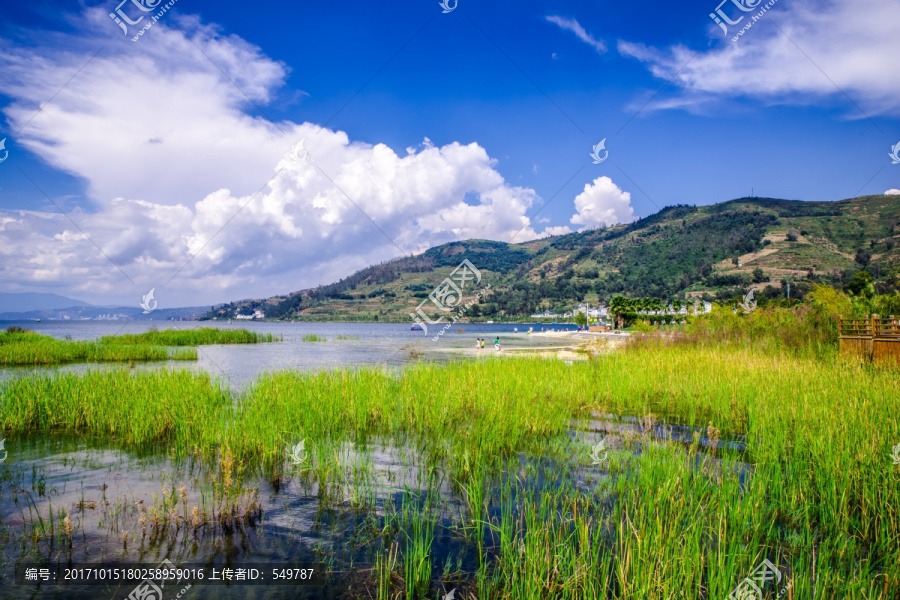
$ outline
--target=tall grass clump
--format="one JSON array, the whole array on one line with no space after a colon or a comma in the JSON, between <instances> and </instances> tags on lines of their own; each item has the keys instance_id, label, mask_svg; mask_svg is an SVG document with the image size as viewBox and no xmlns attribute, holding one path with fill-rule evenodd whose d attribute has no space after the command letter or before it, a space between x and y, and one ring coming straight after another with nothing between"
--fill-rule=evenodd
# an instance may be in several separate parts
<instances>
[{"instance_id":1,"label":"tall grass clump","mask_svg":"<svg viewBox=\"0 0 900 600\"><path fill-rule=\"evenodd\" d=\"M0 430L19 433L51 432L88 433L108 436L127 445L166 443L179 454L188 454L196 449L211 450L215 448L225 424L223 420L232 401L207 374L165 370L135 373L123 369L83 374L64 373L21 378L6 382L2 389L2 410L0 414Z\"/></svg>"},{"instance_id":2,"label":"tall grass clump","mask_svg":"<svg viewBox=\"0 0 900 600\"><path fill-rule=\"evenodd\" d=\"M171 350L161 346L141 345L130 345L122 343L100 343L95 341L63 340L29 331L11 329L0 333L0 365L7 366L40 365L50 365L87 362L126 362L180 360L197 360L197 352L193 349Z\"/></svg>"},{"instance_id":3,"label":"tall grass clump","mask_svg":"<svg viewBox=\"0 0 900 600\"><path fill-rule=\"evenodd\" d=\"M434 539L435 519L433 512L433 499L430 494L423 502L416 496L404 493L399 517L400 527L404 538L404 551L403 555L404 577L407 598L428 597L431 580L433 559L432 554L432 547Z\"/></svg>"},{"instance_id":4,"label":"tall grass clump","mask_svg":"<svg viewBox=\"0 0 900 600\"><path fill-rule=\"evenodd\" d=\"M387 374L374 369L361 369L304 373L289 371L263 375L256 381L243 400L235 409L234 424L225 434L224 442L243 458L281 462L287 442L293 444L302 439L323 440L331 438L352 440L371 434L388 435L394 431L395 408L389 400L397 393L398 387L396 380Z\"/></svg>"},{"instance_id":5,"label":"tall grass clump","mask_svg":"<svg viewBox=\"0 0 900 600\"><path fill-rule=\"evenodd\" d=\"M638 415L650 413L669 416L693 426L745 437L745 452L718 451L722 459L691 470L678 447L643 450L636 468L618 479L619 549L615 564L621 570L622 597L665 598L668 587L659 588L659 581L678 581L689 597L700 597L701 588L709 589L710 597L723 597L764 558L784 567L795 581L794 597L857 597L888 598L900 581L900 547L894 543L900 533L897 503L900 499L900 471L889 461L890 447L900 441L900 423L894 418L900 387L894 371L835 357L823 360L786 353L771 355L751 347L695 345L691 346L638 346L594 362L596 400L601 411ZM700 568L707 570L702 582L695 577ZM658 560L662 548L668 559ZM678 530L661 529L665 523ZM681 547L695 548L687 555Z\"/></svg>"},{"instance_id":6,"label":"tall grass clump","mask_svg":"<svg viewBox=\"0 0 900 600\"><path fill-rule=\"evenodd\" d=\"M191 346L221 344L250 344L280 341L282 337L269 333L258 333L240 329L193 328L189 329L152 330L139 334L129 334L101 337L100 342L106 344L156 345L161 346Z\"/></svg>"},{"instance_id":7,"label":"tall grass clump","mask_svg":"<svg viewBox=\"0 0 900 600\"><path fill-rule=\"evenodd\" d=\"M774 306L758 309L748 314L727 307L717 306L708 314L688 317L688 324L664 336L637 336L640 341L654 340L712 347L727 345L772 354L790 353L822 359L834 357L838 352L838 317L842 314L840 307L820 293L824 301L814 301L791 309ZM817 297L815 290L810 296Z\"/></svg>"},{"instance_id":8,"label":"tall grass clump","mask_svg":"<svg viewBox=\"0 0 900 600\"><path fill-rule=\"evenodd\" d=\"M327 338L314 334L304 334L302 337L302 341L307 342L323 342L327 341Z\"/></svg>"}]
</instances>

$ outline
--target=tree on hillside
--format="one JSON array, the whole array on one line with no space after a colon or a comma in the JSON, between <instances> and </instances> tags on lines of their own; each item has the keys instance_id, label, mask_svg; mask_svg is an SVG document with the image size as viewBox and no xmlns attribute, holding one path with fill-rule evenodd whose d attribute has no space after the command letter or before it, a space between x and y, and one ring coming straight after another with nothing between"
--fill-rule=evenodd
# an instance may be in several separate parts
<instances>
[{"instance_id":1,"label":"tree on hillside","mask_svg":"<svg viewBox=\"0 0 900 600\"><path fill-rule=\"evenodd\" d=\"M845 286L845 290L855 296L859 296L868 298L872 298L875 294L872 275L866 271L859 271L854 276Z\"/></svg>"},{"instance_id":2,"label":"tree on hillside","mask_svg":"<svg viewBox=\"0 0 900 600\"><path fill-rule=\"evenodd\" d=\"M883 316L896 316L900 315L900 292L895 292L892 294L879 295L875 297L874 308L876 313Z\"/></svg>"}]
</instances>

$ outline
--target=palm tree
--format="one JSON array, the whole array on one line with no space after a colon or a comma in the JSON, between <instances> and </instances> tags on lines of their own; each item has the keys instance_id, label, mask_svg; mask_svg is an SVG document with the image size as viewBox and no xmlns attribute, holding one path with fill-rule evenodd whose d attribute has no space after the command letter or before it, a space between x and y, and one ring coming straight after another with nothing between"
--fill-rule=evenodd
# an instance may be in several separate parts
<instances>
[{"instance_id":1,"label":"palm tree","mask_svg":"<svg viewBox=\"0 0 900 600\"><path fill-rule=\"evenodd\" d=\"M624 315L630 311L632 300L620 295L616 295L611 300L609 306L609 311L614 317L614 329L620 329L624 327Z\"/></svg>"}]
</instances>

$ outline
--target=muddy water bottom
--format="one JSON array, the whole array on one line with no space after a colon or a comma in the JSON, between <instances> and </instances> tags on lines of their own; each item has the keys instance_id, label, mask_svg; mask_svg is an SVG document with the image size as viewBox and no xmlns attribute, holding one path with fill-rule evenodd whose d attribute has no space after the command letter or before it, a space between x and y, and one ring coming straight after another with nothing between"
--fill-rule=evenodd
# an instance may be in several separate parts
<instances>
[{"instance_id":1,"label":"muddy water bottom","mask_svg":"<svg viewBox=\"0 0 900 600\"><path fill-rule=\"evenodd\" d=\"M604 450L620 450L627 447L632 454L639 455L648 443L667 443L676 445L686 451L696 443L696 453L687 458L695 471L702 471L712 465L712 471L721 474L726 464L721 457L726 451L732 458L729 471L737 477L742 488L746 485L753 472L753 465L742 460L734 460L734 456L743 457L747 451L746 435L723 435L714 429L693 427L674 416L662 420L652 415L642 417L596 413L587 418L575 420L569 433L572 437L593 447L602 442Z\"/></svg>"},{"instance_id":2,"label":"muddy water bottom","mask_svg":"<svg viewBox=\"0 0 900 600\"><path fill-rule=\"evenodd\" d=\"M639 417L628 415L602 414L597 413L586 419L580 419L573 423L573 432L581 433L585 441L607 436L618 439L633 439L646 436L653 440L674 442L683 445L689 445L696 440L699 446L706 449L717 448L742 453L746 451L746 435L723 436L713 439L713 432L708 428L693 427L673 416L663 420L653 416Z\"/></svg>"},{"instance_id":3,"label":"muddy water bottom","mask_svg":"<svg viewBox=\"0 0 900 600\"><path fill-rule=\"evenodd\" d=\"M165 558L178 567L205 565L208 569L239 568L266 563L277 569L311 567L330 573L325 586L193 584L181 598L342 598L369 576L375 545L383 527L386 509L430 494L444 499L434 512L437 524L433 550L436 555L466 557L468 552L451 532L462 508L446 478L434 478L419 469L417 451L409 446L376 442L358 446L348 443L324 447L309 454L308 463L287 471L284 478L274 482L262 477L244 476L243 489L257 491L259 517L250 521L237 519L227 528L211 524L192 526L194 506L203 514L214 512L214 484L220 474L194 460L175 460L152 450L143 455L103 447L95 441L79 439L8 439L16 458L0 466L0 542L4 559L0 569L0 598L128 598L135 585L83 585L34 581L15 583L15 569L33 565L49 569L62 581L66 568L115 565L155 569ZM169 584L163 597L167 600L181 593L185 586ZM462 561L474 568L475 555Z\"/></svg>"},{"instance_id":4,"label":"muddy water bottom","mask_svg":"<svg viewBox=\"0 0 900 600\"><path fill-rule=\"evenodd\" d=\"M162 600L202 598L372 598L375 557L383 555L392 538L403 540L404 532L397 533L398 509L405 506L422 513L429 498L437 499L426 514L436 524L430 554L433 570L433 590L446 589L441 578L448 571L473 581L479 556L466 501L467 493L415 440L399 439L309 444L298 465L286 446L285 471L280 479L244 473L236 518L225 528L216 522L216 486L222 484L223 472L205 462L167 457L166 448L120 449L111 440L45 436L7 439L6 447L14 451L0 467L0 599L11 598L129 598L135 585L55 585L40 581L15 583L15 568L36 562L63 577L66 567L112 565L156 568L165 558L177 567L237 568L268 563L274 568L312 566L330 573L324 586L192 584L190 588L169 582L161 599L148 596L139 600ZM712 440L706 430L629 416L595 415L574 421L567 432L504 458L502 466L485 473L484 503L488 522L501 520L501 503L512 504L516 513L529 500L564 488L584 498L595 498L601 514L612 510L616 498L597 492L610 478L609 472L593 463L588 450L603 439L611 451L638 457L646 444L667 443L686 448L695 442L701 455L713 454L712 446L743 453L743 438ZM498 542L488 527L480 541L489 554ZM750 474L750 465L736 463L742 479ZM196 527L194 509L206 518Z\"/></svg>"}]
</instances>

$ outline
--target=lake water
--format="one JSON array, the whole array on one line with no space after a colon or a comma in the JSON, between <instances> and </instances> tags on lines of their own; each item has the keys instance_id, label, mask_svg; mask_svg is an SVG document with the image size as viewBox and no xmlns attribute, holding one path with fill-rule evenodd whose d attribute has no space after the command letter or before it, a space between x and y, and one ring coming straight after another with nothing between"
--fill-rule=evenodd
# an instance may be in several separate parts
<instances>
[{"instance_id":1,"label":"lake water","mask_svg":"<svg viewBox=\"0 0 900 600\"><path fill-rule=\"evenodd\" d=\"M409 323L313 323L237 321L232 324L222 321L190 322L112 321L0 321L0 329L17 326L62 339L87 340L109 335L142 333L151 329L188 329L200 327L214 327L224 329L244 329L283 336L284 342L246 345L222 345L202 346L198 348L198 361L137 364L136 369L179 368L207 371L237 388L243 388L262 372L292 369L304 371L345 367L378 366L399 367L418 360L443 361L468 357L473 358L494 355L493 338L499 335L503 349L547 348L561 346L560 340L525 334L530 326L539 333L542 328L562 330L576 330L574 325L471 324L453 325L436 341L432 340L440 329L436 326L429 327L429 335L411 330ZM76 364L50 368L0 368L0 380L35 372L62 371L82 371L86 369L130 368L128 365L95 365ZM485 353L476 353L474 347L476 337L485 338ZM302 338L310 333L326 338L326 342L304 342ZM359 339L338 339L340 335Z\"/></svg>"},{"instance_id":2,"label":"lake water","mask_svg":"<svg viewBox=\"0 0 900 600\"><path fill-rule=\"evenodd\" d=\"M0 566L0 598L121 599L128 597L136 584L83 585L61 582L14 581L14 571L34 562L54 568L61 579L66 567L106 564L156 566L166 557L177 565L224 566L315 564L333 571L327 585L308 587L266 585L253 587L196 585L182 593L183 586L167 587L163 599L332 598L369 597L348 589L368 587L376 554L369 540L398 506L427 497L429 487L440 501L434 508L435 537L432 549L436 570L451 556L469 573L477 569L475 547L460 534L459 516L465 512L464 503L450 476L421 456L418 440L374 439L368 442L337 440L328 449L318 448L315 461L335 465L337 476L333 480L314 471L296 471L277 483L251 473L245 478L248 489L257 489L262 520L230 530L153 525L168 512L158 508L171 489L184 489L178 514L189 506L215 512L216 466L171 458L164 449L124 448L113 439L61 431L6 436L7 457L0 466L0 551L16 557ZM0 329L17 326L62 339L89 340L108 335L141 333L150 329L242 328L283 337L281 342L246 345L215 345L198 347L199 360L128 364L77 364L54 367L0 369L0 381L31 374L104 369L188 369L209 372L236 390L245 389L262 372L284 370L312 370L374 366L398 369L416 361L495 360L494 337L499 335L504 351L500 356L573 345L573 340L527 335L528 325L485 324L452 326L435 341L436 327L427 334L411 331L410 324L238 322L45 321L41 322L0 322ZM559 468L538 455L528 459L535 469L529 487L559 477ZM71 516L72 537L61 532L60 510ZM475 351L475 338L485 338L485 351ZM326 339L321 342L302 341L310 333ZM576 327L536 325L535 329L572 329ZM584 477L576 467L572 477L583 485ZM519 471L519 457L513 456L511 469ZM488 513L496 517L500 508L492 505ZM3 530L14 535L4 541Z\"/></svg>"},{"instance_id":3,"label":"lake water","mask_svg":"<svg viewBox=\"0 0 900 600\"><path fill-rule=\"evenodd\" d=\"M263 519L225 531L206 525L198 530L188 526L190 505L210 510L210 490L218 474L190 459L176 460L165 453L116 448L101 439L71 434L12 436L15 457L0 468L0 523L14 535L5 549L13 559L0 566L0 599L130 600L136 582L86 585L64 580L69 568L156 567L165 558L181 569L242 568L257 566L269 573L275 567L309 565L332 572L321 586L276 586L272 581L248 587L195 583L183 597L184 583L166 586L161 600L216 599L259 600L372 598L372 569L385 545L379 538L394 527L409 527L397 518L397 508L412 502L417 510L425 510L435 529L430 551L436 589L442 588L442 574L450 561L469 576L478 569L477 539L495 556L498 541L489 528L474 538L467 516L466 495L439 461L433 461L415 438L370 439L353 442L336 440L319 446L308 466L296 467L277 482L250 474L247 484L257 490ZM611 475L580 459L571 443L592 445L604 439L610 451L639 453L650 440L679 441L686 449L696 436L701 453L694 458L698 472L720 474L725 464L704 452L711 445L705 430L634 417L600 414L573 422L573 429L546 447L546 453L534 449L510 456L503 468L489 476L484 510L492 523L502 519L501 497L554 494L561 485L573 486L586 499L594 496L598 480ZM49 569L59 577L55 582L33 582L14 578L32 564ZM71 518L73 535L45 533L52 513L57 514L56 532L60 531L59 510L65 510ZM752 466L740 463L727 467L738 471L743 484ZM160 509L160 501L175 491L175 508ZM740 436L722 443L742 452L745 440ZM515 479L514 495L502 486ZM601 520L612 507L602 503Z\"/></svg>"}]
</instances>

